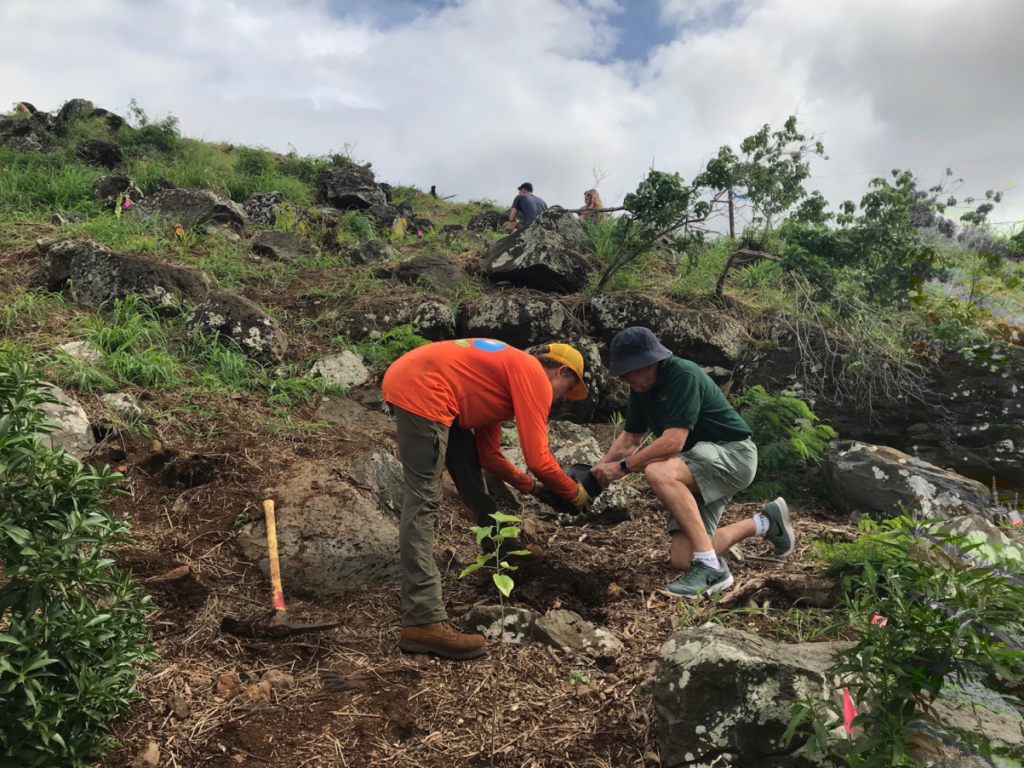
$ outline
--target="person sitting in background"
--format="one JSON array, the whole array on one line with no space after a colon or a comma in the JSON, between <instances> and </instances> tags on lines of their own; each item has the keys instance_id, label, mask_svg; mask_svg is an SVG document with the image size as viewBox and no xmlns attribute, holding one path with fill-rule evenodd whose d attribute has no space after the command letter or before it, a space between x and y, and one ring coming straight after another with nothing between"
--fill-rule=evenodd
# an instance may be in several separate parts
<instances>
[{"instance_id":1,"label":"person sitting in background","mask_svg":"<svg viewBox=\"0 0 1024 768\"><path fill-rule=\"evenodd\" d=\"M603 209L604 205L599 194L596 189L589 189L584 194L585 209ZM594 222L602 222L608 219L608 214L603 212L581 211L579 215L580 220L584 220Z\"/></svg>"},{"instance_id":2,"label":"person sitting in background","mask_svg":"<svg viewBox=\"0 0 1024 768\"><path fill-rule=\"evenodd\" d=\"M520 185L517 195L512 203L509 220L504 225L505 231L512 232L528 225L548 208L547 203L533 193L533 185L527 182Z\"/></svg>"}]
</instances>

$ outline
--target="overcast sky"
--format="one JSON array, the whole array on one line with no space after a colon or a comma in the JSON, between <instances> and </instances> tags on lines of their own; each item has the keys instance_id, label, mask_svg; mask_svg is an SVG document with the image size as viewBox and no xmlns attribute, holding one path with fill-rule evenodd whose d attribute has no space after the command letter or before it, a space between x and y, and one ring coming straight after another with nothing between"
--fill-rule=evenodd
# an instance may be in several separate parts
<instances>
[{"instance_id":1,"label":"overcast sky","mask_svg":"<svg viewBox=\"0 0 1024 768\"><path fill-rule=\"evenodd\" d=\"M548 204L579 205L597 166L608 175L600 188L607 205L620 201L651 165L691 178L722 144L734 145L765 123L779 125L794 112L806 130L821 133L830 161L815 161L812 184L834 202L860 198L872 176L895 167L914 169L924 183L933 184L948 164L967 182L961 193L1008 190L992 221L1024 219L1024 141L1024 100L1022 96L1024 0L453 0L0 0L0 109L24 99L47 111L76 96L121 113L133 97L153 116L174 113L189 136L316 154L353 145L356 158L372 162L380 180L436 188L443 194L510 202L519 183L530 180Z\"/></svg>"}]
</instances>

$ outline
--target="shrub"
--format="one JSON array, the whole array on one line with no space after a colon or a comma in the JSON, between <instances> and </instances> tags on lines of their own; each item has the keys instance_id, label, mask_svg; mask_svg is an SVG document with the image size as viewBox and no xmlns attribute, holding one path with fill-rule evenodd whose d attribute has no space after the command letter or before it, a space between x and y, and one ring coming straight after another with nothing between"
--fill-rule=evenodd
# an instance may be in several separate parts
<instances>
[{"instance_id":1,"label":"shrub","mask_svg":"<svg viewBox=\"0 0 1024 768\"><path fill-rule=\"evenodd\" d=\"M374 367L382 368L387 366L408 352L429 342L415 333L412 325L407 324L396 327L376 336L372 335L357 343L352 343L343 339L335 340L338 345L346 347L363 356L367 363Z\"/></svg>"},{"instance_id":2,"label":"shrub","mask_svg":"<svg viewBox=\"0 0 1024 768\"><path fill-rule=\"evenodd\" d=\"M115 568L112 547L123 542L130 529L103 506L107 496L124 493L114 487L119 477L107 468L87 469L61 449L48 447L43 439L51 429L38 405L51 399L40 390L40 381L23 362L0 371L0 557L7 566L0 576L9 580L0 590L0 643L5 648L0 660L0 751L4 764L32 767L65 766L84 768L103 758L108 745L107 726L112 717L126 712L134 697L139 665L156 660L144 623L148 600L128 574Z\"/></svg>"},{"instance_id":3,"label":"shrub","mask_svg":"<svg viewBox=\"0 0 1024 768\"><path fill-rule=\"evenodd\" d=\"M771 498L792 489L799 472L808 464L820 460L831 439L836 437L836 433L830 426L814 423L819 420L804 401L785 392L774 395L769 394L758 384L748 390L735 400L742 416L753 432L753 439L758 448L758 471L756 481L744 493L744 497L753 500Z\"/></svg>"}]
</instances>

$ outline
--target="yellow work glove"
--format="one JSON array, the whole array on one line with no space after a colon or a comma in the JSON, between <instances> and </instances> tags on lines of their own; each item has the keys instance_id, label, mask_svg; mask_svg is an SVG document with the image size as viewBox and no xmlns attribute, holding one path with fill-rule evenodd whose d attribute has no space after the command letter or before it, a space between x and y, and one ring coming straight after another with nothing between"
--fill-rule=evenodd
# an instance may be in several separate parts
<instances>
[{"instance_id":1,"label":"yellow work glove","mask_svg":"<svg viewBox=\"0 0 1024 768\"><path fill-rule=\"evenodd\" d=\"M591 498L581 483L577 482L577 491L571 502L578 511L582 511L591 500Z\"/></svg>"},{"instance_id":2,"label":"yellow work glove","mask_svg":"<svg viewBox=\"0 0 1024 768\"><path fill-rule=\"evenodd\" d=\"M541 491L544 491L545 487L540 481L534 480L533 484L528 494L538 498L540 498Z\"/></svg>"}]
</instances>

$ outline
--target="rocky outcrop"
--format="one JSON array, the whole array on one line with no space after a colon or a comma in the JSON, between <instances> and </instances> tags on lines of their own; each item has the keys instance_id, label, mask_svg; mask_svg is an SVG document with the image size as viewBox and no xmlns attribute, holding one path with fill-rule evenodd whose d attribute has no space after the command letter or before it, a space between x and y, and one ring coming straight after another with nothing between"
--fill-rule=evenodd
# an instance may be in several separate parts
<instances>
[{"instance_id":1,"label":"rocky outcrop","mask_svg":"<svg viewBox=\"0 0 1024 768\"><path fill-rule=\"evenodd\" d=\"M435 299L428 299L420 304L413 310L412 321L418 335L430 341L438 341L451 339L455 337L456 330L452 307Z\"/></svg>"},{"instance_id":2,"label":"rocky outcrop","mask_svg":"<svg viewBox=\"0 0 1024 768\"><path fill-rule=\"evenodd\" d=\"M398 252L391 246L384 242L370 237L363 237L357 242L349 246L344 252L344 256L354 265L363 266L376 262L397 260L399 256Z\"/></svg>"},{"instance_id":3,"label":"rocky outcrop","mask_svg":"<svg viewBox=\"0 0 1024 768\"><path fill-rule=\"evenodd\" d=\"M398 278L407 285L419 285L432 290L453 291L461 284L469 280L469 276L457 260L447 255L423 253L399 264L397 272Z\"/></svg>"},{"instance_id":4,"label":"rocky outcrop","mask_svg":"<svg viewBox=\"0 0 1024 768\"><path fill-rule=\"evenodd\" d=\"M266 193L254 193L243 203L243 209L251 224L266 226L272 226L276 224L277 216L286 200L283 194L277 191Z\"/></svg>"},{"instance_id":5,"label":"rocky outcrop","mask_svg":"<svg viewBox=\"0 0 1024 768\"><path fill-rule=\"evenodd\" d=\"M792 703L802 697L826 698L832 694L824 671L831 663L837 646L830 643L779 644L730 628L707 624L699 628L683 630L672 635L661 648L651 689L657 721L661 763L665 768L711 764L720 755L726 764L754 768L809 768L816 764L794 753L802 742L795 740L789 749L781 747L781 738L789 722Z\"/></svg>"},{"instance_id":6,"label":"rocky outcrop","mask_svg":"<svg viewBox=\"0 0 1024 768\"><path fill-rule=\"evenodd\" d=\"M407 232L424 231L431 228L433 224L428 218L417 216L410 202L404 201L396 206L388 204L376 204L365 210L365 214L371 217L378 228L386 231L397 232Z\"/></svg>"},{"instance_id":7,"label":"rocky outcrop","mask_svg":"<svg viewBox=\"0 0 1024 768\"><path fill-rule=\"evenodd\" d=\"M87 164L101 166L111 171L122 162L123 156L121 147L115 143L100 140L90 139L78 144L75 149L76 157Z\"/></svg>"},{"instance_id":8,"label":"rocky outcrop","mask_svg":"<svg viewBox=\"0 0 1024 768\"><path fill-rule=\"evenodd\" d=\"M190 332L197 332L231 346L237 346L243 354L265 363L281 363L288 346L287 337L275 321L253 302L226 289L217 289L210 292L202 303L196 306L185 319Z\"/></svg>"},{"instance_id":9,"label":"rocky outcrop","mask_svg":"<svg viewBox=\"0 0 1024 768\"><path fill-rule=\"evenodd\" d=\"M327 168L322 171L318 179L317 202L343 211L352 210L365 210L375 205L387 205L387 200L368 164L364 166L355 163L339 168Z\"/></svg>"},{"instance_id":10,"label":"rocky outcrop","mask_svg":"<svg viewBox=\"0 0 1024 768\"><path fill-rule=\"evenodd\" d=\"M543 213L528 226L497 242L489 251L481 273L494 282L507 281L513 285L558 293L573 293L583 289L592 274L592 268L584 256L592 250L590 244L578 220L563 208L554 205Z\"/></svg>"},{"instance_id":11,"label":"rocky outcrop","mask_svg":"<svg viewBox=\"0 0 1024 768\"><path fill-rule=\"evenodd\" d=\"M568 313L560 302L543 294L531 294L518 293L499 295L481 302L460 318L459 329L462 337L482 337L496 339L521 349L561 340L570 318Z\"/></svg>"},{"instance_id":12,"label":"rocky outcrop","mask_svg":"<svg viewBox=\"0 0 1024 768\"><path fill-rule=\"evenodd\" d=\"M179 224L183 227L189 229L209 224L228 230L237 235L243 235L248 220L244 210L240 205L218 191L207 189L171 189L159 191L128 209L132 216L152 219L162 223Z\"/></svg>"},{"instance_id":13,"label":"rocky outcrop","mask_svg":"<svg viewBox=\"0 0 1024 768\"><path fill-rule=\"evenodd\" d=\"M80 461L93 450L96 444L88 416L82 407L62 390L51 384L44 384L45 392L58 402L40 404L40 409L46 414L46 418L56 424L56 429L43 438L44 442L53 447L58 447Z\"/></svg>"},{"instance_id":14,"label":"rocky outcrop","mask_svg":"<svg viewBox=\"0 0 1024 768\"><path fill-rule=\"evenodd\" d=\"M741 324L725 313L697 310L654 300L642 294L628 293L600 294L592 299L589 305L592 320L599 336L606 343L610 343L613 337L626 327L639 326L650 328L673 354L692 360L702 366L715 366L730 370L734 368L743 353L747 335Z\"/></svg>"},{"instance_id":15,"label":"rocky outcrop","mask_svg":"<svg viewBox=\"0 0 1024 768\"><path fill-rule=\"evenodd\" d=\"M94 201L103 203L112 208L117 205L119 199L124 198L136 203L144 199L144 194L126 174L111 174L100 178L93 184L92 195Z\"/></svg>"},{"instance_id":16,"label":"rocky outcrop","mask_svg":"<svg viewBox=\"0 0 1024 768\"><path fill-rule=\"evenodd\" d=\"M399 578L398 525L391 515L383 511L369 498L341 478L331 462L300 461L295 463L278 479L276 488L268 490L266 497L274 499L282 578L288 590L313 596L336 595L355 587L369 584L376 585ZM257 562L265 574L269 574L265 524L261 521L246 526L238 536L238 541L247 557Z\"/></svg>"},{"instance_id":17,"label":"rocky outcrop","mask_svg":"<svg viewBox=\"0 0 1024 768\"><path fill-rule=\"evenodd\" d=\"M362 385L368 381L370 374L367 368L363 364L361 358L349 350L344 350L339 354L323 358L314 363L307 375L308 378L323 378L331 385L347 389Z\"/></svg>"},{"instance_id":18,"label":"rocky outcrop","mask_svg":"<svg viewBox=\"0 0 1024 768\"><path fill-rule=\"evenodd\" d=\"M200 302L210 289L210 281L203 273L191 269L148 260L137 256L114 253L98 242L66 240L49 245L45 250L42 269L38 278L39 282L52 292L65 291L72 301L86 307L97 308L106 302L136 295L163 314L177 314L185 305Z\"/></svg>"},{"instance_id":19,"label":"rocky outcrop","mask_svg":"<svg viewBox=\"0 0 1024 768\"><path fill-rule=\"evenodd\" d=\"M990 492L981 483L942 469L889 447L871 445L850 440L833 440L822 464L822 474L830 498L837 507L847 513L857 512L875 517L891 518L905 513L924 519L944 519L968 514L993 515L994 510Z\"/></svg>"},{"instance_id":20,"label":"rocky outcrop","mask_svg":"<svg viewBox=\"0 0 1024 768\"><path fill-rule=\"evenodd\" d=\"M466 229L472 232L491 232L500 230L505 222L509 220L509 212L491 211L484 211L471 217L466 225Z\"/></svg>"},{"instance_id":21,"label":"rocky outcrop","mask_svg":"<svg viewBox=\"0 0 1024 768\"><path fill-rule=\"evenodd\" d=\"M36 112L27 118L0 116L0 142L6 145L9 149L26 152L49 152L55 148L50 135L54 128L55 122L52 116L46 113Z\"/></svg>"},{"instance_id":22,"label":"rocky outcrop","mask_svg":"<svg viewBox=\"0 0 1024 768\"><path fill-rule=\"evenodd\" d=\"M371 454L363 454L352 461L352 468L360 483L369 486L372 493L379 506L394 516L396 520L400 519L405 490L405 483L402 464L392 454L382 451L378 451Z\"/></svg>"},{"instance_id":23,"label":"rocky outcrop","mask_svg":"<svg viewBox=\"0 0 1024 768\"><path fill-rule=\"evenodd\" d=\"M322 400L315 413L317 419L340 425L347 430L355 429L377 431L391 430L393 426L388 416L378 409L372 409L347 397L328 396Z\"/></svg>"},{"instance_id":24,"label":"rocky outcrop","mask_svg":"<svg viewBox=\"0 0 1024 768\"><path fill-rule=\"evenodd\" d=\"M317 249L308 241L301 238L296 233L270 230L261 230L256 233L252 240L251 246L253 254L285 262L293 262L302 257L314 255Z\"/></svg>"}]
</instances>

